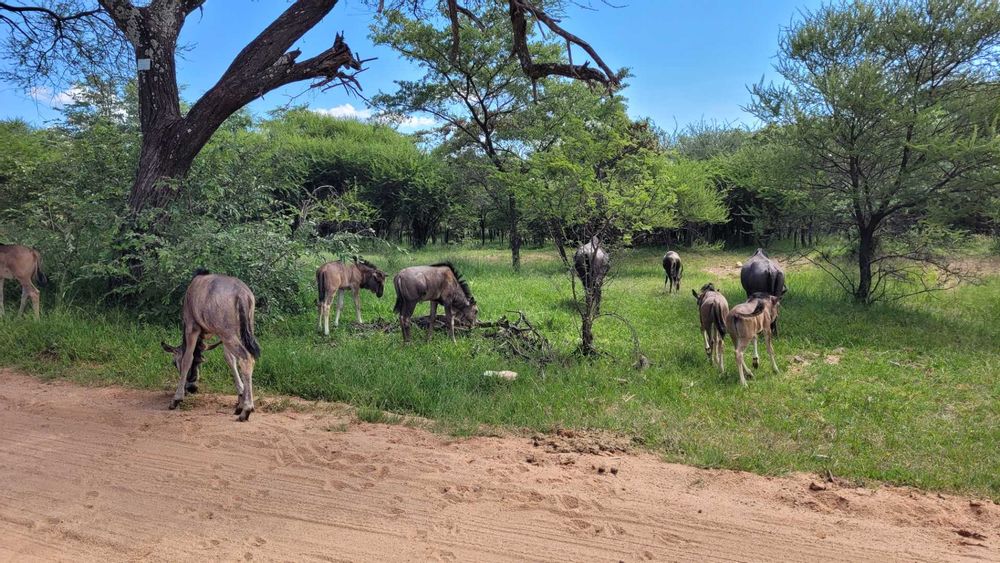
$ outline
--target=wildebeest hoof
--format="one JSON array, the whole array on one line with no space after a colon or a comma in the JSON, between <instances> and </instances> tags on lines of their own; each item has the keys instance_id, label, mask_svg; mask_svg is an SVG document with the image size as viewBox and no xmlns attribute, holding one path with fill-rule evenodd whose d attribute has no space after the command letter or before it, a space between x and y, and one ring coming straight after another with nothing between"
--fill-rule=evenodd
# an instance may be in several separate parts
<instances>
[{"instance_id":1,"label":"wildebeest hoof","mask_svg":"<svg viewBox=\"0 0 1000 563\"><path fill-rule=\"evenodd\" d=\"M757 358L753 358L752 362L753 368L757 369L758 367L759 369L759 359Z\"/></svg>"},{"instance_id":2,"label":"wildebeest hoof","mask_svg":"<svg viewBox=\"0 0 1000 563\"><path fill-rule=\"evenodd\" d=\"M169 406L169 410L174 410L180 405L181 401L180 399L173 399L170 404Z\"/></svg>"},{"instance_id":3,"label":"wildebeest hoof","mask_svg":"<svg viewBox=\"0 0 1000 563\"><path fill-rule=\"evenodd\" d=\"M244 422L248 421L251 413L252 413L253 409L246 409L241 413L239 414L238 421L243 422Z\"/></svg>"},{"instance_id":4,"label":"wildebeest hoof","mask_svg":"<svg viewBox=\"0 0 1000 563\"><path fill-rule=\"evenodd\" d=\"M185 387L186 392L189 393L193 394L197 393L199 389L197 384L195 383L187 383Z\"/></svg>"}]
</instances>

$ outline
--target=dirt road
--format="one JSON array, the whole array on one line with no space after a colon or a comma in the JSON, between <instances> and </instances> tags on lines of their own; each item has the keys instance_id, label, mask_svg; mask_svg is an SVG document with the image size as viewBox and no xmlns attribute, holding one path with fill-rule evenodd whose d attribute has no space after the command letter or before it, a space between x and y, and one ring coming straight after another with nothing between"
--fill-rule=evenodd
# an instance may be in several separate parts
<instances>
[{"instance_id":1,"label":"dirt road","mask_svg":"<svg viewBox=\"0 0 1000 563\"><path fill-rule=\"evenodd\" d=\"M0 560L291 560L295 561L482 560L632 561L637 560L1000 560L1000 505L898 488L854 489L804 475L778 479L662 463L653 455L566 453L575 449L572 435L537 441L522 437L455 440L408 427L351 423L345 414L288 411L256 414L249 424L236 423L230 413L232 397L200 397L192 410L167 412L168 393L44 383L0 369Z\"/></svg>"}]
</instances>

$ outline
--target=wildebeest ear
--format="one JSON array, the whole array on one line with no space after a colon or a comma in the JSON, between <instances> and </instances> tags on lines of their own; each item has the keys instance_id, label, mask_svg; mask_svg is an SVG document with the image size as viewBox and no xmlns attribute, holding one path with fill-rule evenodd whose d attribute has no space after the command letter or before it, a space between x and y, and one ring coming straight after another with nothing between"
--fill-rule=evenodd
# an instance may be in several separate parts
<instances>
[{"instance_id":1,"label":"wildebeest ear","mask_svg":"<svg viewBox=\"0 0 1000 563\"><path fill-rule=\"evenodd\" d=\"M693 295L695 299L698 299L698 295L696 291L692 288L691 290Z\"/></svg>"},{"instance_id":2,"label":"wildebeest ear","mask_svg":"<svg viewBox=\"0 0 1000 563\"><path fill-rule=\"evenodd\" d=\"M169 345L165 342L161 340L161 346L164 351L168 353L172 353L176 352L176 348Z\"/></svg>"}]
</instances>

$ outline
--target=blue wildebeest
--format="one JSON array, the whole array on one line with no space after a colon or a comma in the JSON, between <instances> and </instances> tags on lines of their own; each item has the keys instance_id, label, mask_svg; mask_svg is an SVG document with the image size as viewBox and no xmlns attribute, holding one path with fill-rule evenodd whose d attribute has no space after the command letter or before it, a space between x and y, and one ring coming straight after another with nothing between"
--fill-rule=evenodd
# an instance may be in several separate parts
<instances>
[{"instance_id":1,"label":"blue wildebeest","mask_svg":"<svg viewBox=\"0 0 1000 563\"><path fill-rule=\"evenodd\" d=\"M763 332L765 336L767 350L775 373L779 371L775 359L772 343L772 327L777 319L780 307L780 297L761 292L752 294L749 300L731 308L726 324L734 343L736 361L739 373L740 383L746 387L746 377L753 377L753 372L745 365L744 352L752 339L754 345L754 352L753 363L755 369L760 365L757 350L758 335Z\"/></svg>"},{"instance_id":2,"label":"blue wildebeest","mask_svg":"<svg viewBox=\"0 0 1000 563\"><path fill-rule=\"evenodd\" d=\"M182 341L176 348L161 341L162 348L173 355L173 361L180 374L179 382L169 409L176 409L184 398L186 392L197 392L198 369L203 360L203 353L223 344L225 360L231 368L238 397L235 413L241 421L247 421L254 410L252 387L252 376L256 359L260 358L260 348L254 334L255 297L249 288L238 278L211 274L204 270L197 270L184 296L182 315ZM220 342L206 348L203 341L211 335L219 336Z\"/></svg>"},{"instance_id":3,"label":"blue wildebeest","mask_svg":"<svg viewBox=\"0 0 1000 563\"><path fill-rule=\"evenodd\" d=\"M726 333L726 322L730 312L727 300L721 292L716 291L713 284L709 283L702 287L700 293L692 289L692 293L697 301L702 334L703 335L706 354L712 363L717 366L721 373L725 371L724 356L724 344Z\"/></svg>"},{"instance_id":4,"label":"blue wildebeest","mask_svg":"<svg viewBox=\"0 0 1000 563\"><path fill-rule=\"evenodd\" d=\"M662 260L662 264L665 271L665 286L668 290L668 292L679 291L683 268L679 254L673 251L668 251L664 256Z\"/></svg>"},{"instance_id":5,"label":"blue wildebeest","mask_svg":"<svg viewBox=\"0 0 1000 563\"><path fill-rule=\"evenodd\" d=\"M600 239L594 235L589 243L579 246L574 255L574 269L581 280L588 295L593 297L594 313L599 313L603 284L610 267L609 255L600 246Z\"/></svg>"},{"instance_id":6,"label":"blue wildebeest","mask_svg":"<svg viewBox=\"0 0 1000 563\"><path fill-rule=\"evenodd\" d=\"M20 283L22 291L19 310L19 314L23 314L28 298L32 301L34 316L37 321L40 317L39 292L35 285L42 287L47 286L47 279L41 268L42 261L40 253L35 249L20 245L0 245L0 317L4 314L3 292L5 279L16 279Z\"/></svg>"},{"instance_id":7,"label":"blue wildebeest","mask_svg":"<svg viewBox=\"0 0 1000 563\"><path fill-rule=\"evenodd\" d=\"M452 342L456 342L454 330L456 313L462 323L471 326L475 324L478 313L476 302L467 283L451 263L445 262L427 266L416 266L403 269L394 278L394 286L396 293L396 301L393 309L399 316L401 327L405 343L410 341L411 317L418 302L430 301L430 314L426 340L431 340L435 323L438 303L444 306L447 329Z\"/></svg>"},{"instance_id":8,"label":"blue wildebeest","mask_svg":"<svg viewBox=\"0 0 1000 563\"><path fill-rule=\"evenodd\" d=\"M784 272L777 263L769 258L762 249L758 248L754 255L750 257L742 267L740 275L741 283L748 297L756 293L764 293L781 298L787 291ZM771 326L771 330L776 337L778 333L778 327L776 322Z\"/></svg>"},{"instance_id":9,"label":"blue wildebeest","mask_svg":"<svg viewBox=\"0 0 1000 563\"><path fill-rule=\"evenodd\" d=\"M364 288L374 292L379 299L383 295L384 285L386 274L366 260L355 257L352 262L335 261L326 263L318 269L316 274L318 293L319 323L319 329L325 335L329 335L329 323L330 309L335 293L337 298L337 303L334 321L334 327L339 326L339 320L343 306L343 295L346 290L351 290L354 303L357 322L361 324L360 289Z\"/></svg>"}]
</instances>

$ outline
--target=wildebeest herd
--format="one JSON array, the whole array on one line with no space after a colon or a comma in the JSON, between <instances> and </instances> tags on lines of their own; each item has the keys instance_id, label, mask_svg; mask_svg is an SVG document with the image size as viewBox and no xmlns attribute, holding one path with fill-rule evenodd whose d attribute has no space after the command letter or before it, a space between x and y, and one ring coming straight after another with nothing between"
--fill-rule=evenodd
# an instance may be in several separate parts
<instances>
[{"instance_id":1,"label":"wildebeest herd","mask_svg":"<svg viewBox=\"0 0 1000 563\"><path fill-rule=\"evenodd\" d=\"M162 349L171 354L180 378L169 409L177 408L187 393L197 393L200 366L206 352L223 345L224 357L231 370L238 397L235 413L240 421L246 421L254 410L252 379L255 362L260 356L260 347L254 335L255 296L247 285L237 278L198 270L189 284L182 303L182 337L178 347L161 342ZM787 290L783 270L760 249L741 268L740 279L748 300L730 308L726 298L710 282L695 292L706 356L724 373L724 340L727 333L732 337L740 383L754 375L744 361L744 350L753 342L753 367L759 367L758 337L763 333L773 369L778 372L771 339L776 335L781 299ZM395 308L405 343L411 340L411 318L418 303L428 301L431 307L426 339L431 340L439 303L443 307L448 335L454 343L456 318L467 327L476 324L479 309L468 284L452 263L444 262L431 265L407 267L392 279L396 294ZM334 326L338 326L345 291L352 291L356 320L361 323L360 289L366 289L382 297L386 274L368 261L356 257L352 260L328 262L316 271L320 332L328 336L330 308L336 293L337 303ZM44 287L47 281L42 269L42 258L37 250L21 245L0 245L0 316L3 312L3 280L18 279L22 292L19 314L23 314L27 299L32 301L35 318L39 318L39 292L36 286ZM601 288L610 269L610 256L595 236L574 253L574 268L596 310L600 305ZM669 250L662 259L667 293L679 292L683 270L680 254ZM214 336L219 340L209 346L206 341Z\"/></svg>"}]
</instances>

